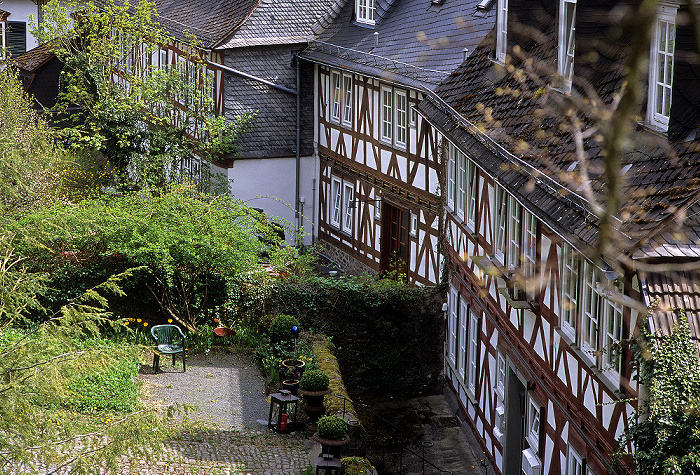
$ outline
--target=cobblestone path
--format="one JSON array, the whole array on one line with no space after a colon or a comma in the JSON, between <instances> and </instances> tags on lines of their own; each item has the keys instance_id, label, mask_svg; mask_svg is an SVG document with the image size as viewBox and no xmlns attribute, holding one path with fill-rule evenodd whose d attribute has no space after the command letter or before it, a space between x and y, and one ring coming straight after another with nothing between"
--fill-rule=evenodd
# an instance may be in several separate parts
<instances>
[{"instance_id":1,"label":"cobblestone path","mask_svg":"<svg viewBox=\"0 0 700 475\"><path fill-rule=\"evenodd\" d=\"M182 373L180 359L174 368L166 358L161 358L161 372L156 374L144 367L141 377L151 390L153 399L167 405L176 403L197 405L200 409L191 414L192 419L200 422L207 429L166 442L164 455L160 460L149 465L125 462L119 475L133 474L144 475L176 474L247 475L299 475L309 464L310 442L299 435L280 435L270 431L260 421L267 421L269 404L263 379L255 362L250 356L211 351L208 355L196 355L188 359L186 372Z\"/></svg>"}]
</instances>

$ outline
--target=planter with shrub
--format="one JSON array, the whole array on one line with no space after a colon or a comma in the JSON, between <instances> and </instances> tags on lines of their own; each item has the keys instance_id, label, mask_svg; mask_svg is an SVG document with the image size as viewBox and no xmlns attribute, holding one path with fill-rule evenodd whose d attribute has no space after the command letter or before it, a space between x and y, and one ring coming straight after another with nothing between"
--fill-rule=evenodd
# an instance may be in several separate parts
<instances>
[{"instance_id":1,"label":"planter with shrub","mask_svg":"<svg viewBox=\"0 0 700 475\"><path fill-rule=\"evenodd\" d=\"M300 380L299 390L299 394L303 396L305 401L304 410L309 418L309 423L314 424L321 415L325 414L326 409L324 405L324 396L333 392L329 388L329 378L327 374L320 370L311 370L303 373Z\"/></svg>"},{"instance_id":2,"label":"planter with shrub","mask_svg":"<svg viewBox=\"0 0 700 475\"><path fill-rule=\"evenodd\" d=\"M346 420L336 415L322 416L318 421L317 426L317 431L311 438L322 445L322 453L325 454L331 453L335 457L340 457L340 448L349 442L348 431L348 424Z\"/></svg>"}]
</instances>

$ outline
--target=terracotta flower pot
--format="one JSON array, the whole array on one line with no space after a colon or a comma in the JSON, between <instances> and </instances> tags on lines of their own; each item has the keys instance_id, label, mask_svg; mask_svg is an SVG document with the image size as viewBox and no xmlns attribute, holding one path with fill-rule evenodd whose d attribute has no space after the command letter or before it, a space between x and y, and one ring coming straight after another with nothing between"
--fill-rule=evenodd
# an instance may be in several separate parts
<instances>
[{"instance_id":1,"label":"terracotta flower pot","mask_svg":"<svg viewBox=\"0 0 700 475\"><path fill-rule=\"evenodd\" d=\"M290 390L291 394L296 396L299 388L299 380L297 379L287 379L289 380L284 380L282 383L283 389Z\"/></svg>"},{"instance_id":2,"label":"terracotta flower pot","mask_svg":"<svg viewBox=\"0 0 700 475\"><path fill-rule=\"evenodd\" d=\"M333 454L333 457L340 458L340 454L341 448L349 443L350 438L346 435L344 439L340 440L326 439L318 435L318 431L312 435L312 440L316 441L322 445L322 453L324 454L328 453Z\"/></svg>"}]
</instances>

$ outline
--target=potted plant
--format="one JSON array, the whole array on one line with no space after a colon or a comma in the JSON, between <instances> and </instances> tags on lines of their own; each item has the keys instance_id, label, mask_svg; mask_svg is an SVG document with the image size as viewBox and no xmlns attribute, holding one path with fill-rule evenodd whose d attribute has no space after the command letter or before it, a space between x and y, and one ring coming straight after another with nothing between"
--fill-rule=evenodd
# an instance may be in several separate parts
<instances>
[{"instance_id":1,"label":"potted plant","mask_svg":"<svg viewBox=\"0 0 700 475\"><path fill-rule=\"evenodd\" d=\"M329 376L321 370L310 370L303 373L300 380L298 393L304 397L305 403L304 410L308 416L311 424L315 423L319 416L323 415L326 409L323 403L324 396L332 392L329 388Z\"/></svg>"},{"instance_id":2,"label":"potted plant","mask_svg":"<svg viewBox=\"0 0 700 475\"><path fill-rule=\"evenodd\" d=\"M333 454L334 457L340 457L340 448L349 442L348 431L348 424L346 420L336 415L325 416L320 418L317 423L317 431L312 437L313 440L321 444L323 454Z\"/></svg>"}]
</instances>

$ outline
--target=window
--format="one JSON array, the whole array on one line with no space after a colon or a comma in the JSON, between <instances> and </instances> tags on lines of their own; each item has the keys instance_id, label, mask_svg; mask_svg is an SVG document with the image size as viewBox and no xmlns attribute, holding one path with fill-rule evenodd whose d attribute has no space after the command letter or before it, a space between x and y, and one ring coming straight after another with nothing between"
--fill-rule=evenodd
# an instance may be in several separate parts
<instances>
[{"instance_id":1,"label":"window","mask_svg":"<svg viewBox=\"0 0 700 475\"><path fill-rule=\"evenodd\" d=\"M498 0L496 46L496 59L501 62L505 61L507 46L507 34L508 12L508 0Z\"/></svg>"},{"instance_id":2,"label":"window","mask_svg":"<svg viewBox=\"0 0 700 475\"><path fill-rule=\"evenodd\" d=\"M478 171L476 165L471 160L467 160L467 172L465 216L465 221L468 227L472 232L476 231L477 196L478 192Z\"/></svg>"},{"instance_id":3,"label":"window","mask_svg":"<svg viewBox=\"0 0 700 475\"><path fill-rule=\"evenodd\" d=\"M353 207L351 207L351 203L353 199L354 191L354 185L350 183L344 183L343 204L343 208L344 214L343 225L342 227L344 232L352 234L353 229Z\"/></svg>"},{"instance_id":4,"label":"window","mask_svg":"<svg viewBox=\"0 0 700 475\"><path fill-rule=\"evenodd\" d=\"M9 57L14 57L26 53L26 39L27 29L26 22L16 21L6 21L6 43L7 53Z\"/></svg>"},{"instance_id":5,"label":"window","mask_svg":"<svg viewBox=\"0 0 700 475\"><path fill-rule=\"evenodd\" d=\"M331 187L331 204L330 221L332 225L338 228L340 227L341 211L341 181L333 177Z\"/></svg>"},{"instance_id":6,"label":"window","mask_svg":"<svg viewBox=\"0 0 700 475\"><path fill-rule=\"evenodd\" d=\"M456 176L456 155L454 152L453 154L454 148L450 143L447 150L446 182L447 194L447 207L453 210L455 209L455 198Z\"/></svg>"},{"instance_id":7,"label":"window","mask_svg":"<svg viewBox=\"0 0 700 475\"><path fill-rule=\"evenodd\" d=\"M525 290L534 295L538 287L537 270L536 264L537 262L537 220L532 213L524 209L523 212L523 249L522 254L523 258L522 267L523 275L525 279Z\"/></svg>"},{"instance_id":8,"label":"window","mask_svg":"<svg viewBox=\"0 0 700 475\"><path fill-rule=\"evenodd\" d=\"M390 142L392 141L393 125L393 97L392 90L389 88L383 87L381 91L382 95L381 128L381 136L382 140Z\"/></svg>"},{"instance_id":9,"label":"window","mask_svg":"<svg viewBox=\"0 0 700 475\"><path fill-rule=\"evenodd\" d=\"M478 337L479 329L477 316L473 311L469 311L469 331L468 354L467 381L467 389L474 397L476 394L476 384L478 360Z\"/></svg>"},{"instance_id":10,"label":"window","mask_svg":"<svg viewBox=\"0 0 700 475\"><path fill-rule=\"evenodd\" d=\"M573 73L575 42L575 27L576 5L576 0L560 0L559 34L558 57L558 72L563 80L563 87L568 90L571 86L571 82Z\"/></svg>"},{"instance_id":11,"label":"window","mask_svg":"<svg viewBox=\"0 0 700 475\"><path fill-rule=\"evenodd\" d=\"M404 147L406 146L407 134L407 98L405 92L396 90L395 95L396 112L395 123L396 130L395 137L396 145Z\"/></svg>"},{"instance_id":12,"label":"window","mask_svg":"<svg viewBox=\"0 0 700 475\"><path fill-rule=\"evenodd\" d=\"M535 454L539 454L539 449L541 413L541 409L539 403L529 394L527 397L526 426L525 434L528 443Z\"/></svg>"},{"instance_id":13,"label":"window","mask_svg":"<svg viewBox=\"0 0 700 475\"><path fill-rule=\"evenodd\" d=\"M496 385L496 391L504 400L505 394L506 367L506 362L505 358L500 351L497 354L497 362Z\"/></svg>"},{"instance_id":14,"label":"window","mask_svg":"<svg viewBox=\"0 0 700 475\"><path fill-rule=\"evenodd\" d=\"M508 218L507 222L508 248L505 265L510 268L516 268L520 263L519 261L522 244L521 228L522 210L522 206L512 196L508 196L508 209L507 214Z\"/></svg>"},{"instance_id":15,"label":"window","mask_svg":"<svg viewBox=\"0 0 700 475\"><path fill-rule=\"evenodd\" d=\"M505 404L504 406L505 394L506 366L506 362L505 358L501 352L497 350L497 367L495 393L495 404L496 408L495 412L494 429L494 434L499 441L500 441L505 428Z\"/></svg>"},{"instance_id":16,"label":"window","mask_svg":"<svg viewBox=\"0 0 700 475\"><path fill-rule=\"evenodd\" d=\"M343 123L347 125L352 125L352 77L350 76L343 75Z\"/></svg>"},{"instance_id":17,"label":"window","mask_svg":"<svg viewBox=\"0 0 700 475\"><path fill-rule=\"evenodd\" d=\"M607 372L612 372L611 376L619 375L622 371L622 359L619 353L619 345L622 338L622 305L607 299L603 299L603 307L604 331L603 346L604 352L603 367Z\"/></svg>"},{"instance_id":18,"label":"window","mask_svg":"<svg viewBox=\"0 0 700 475\"><path fill-rule=\"evenodd\" d=\"M450 143L450 152L456 156L455 160L457 169L456 184L455 202L454 206L455 212L460 219L464 222L465 216L467 176L467 159L466 155L460 152Z\"/></svg>"},{"instance_id":19,"label":"window","mask_svg":"<svg viewBox=\"0 0 700 475\"><path fill-rule=\"evenodd\" d=\"M582 457L570 446L568 455L566 475L584 475L584 461Z\"/></svg>"},{"instance_id":20,"label":"window","mask_svg":"<svg viewBox=\"0 0 700 475\"><path fill-rule=\"evenodd\" d=\"M597 290L597 273L593 265L585 261L583 268L583 280L581 304L581 346L583 351L590 358L595 358L595 353L598 349L599 325L599 315L598 310L599 296Z\"/></svg>"},{"instance_id":21,"label":"window","mask_svg":"<svg viewBox=\"0 0 700 475\"><path fill-rule=\"evenodd\" d=\"M331 74L331 115L330 113L331 120L338 121L340 120L341 102L341 78L340 73L334 71Z\"/></svg>"},{"instance_id":22,"label":"window","mask_svg":"<svg viewBox=\"0 0 700 475\"><path fill-rule=\"evenodd\" d=\"M210 107L210 113L213 113L216 108L216 71L209 69L207 69L206 79L207 83L206 86L208 89L208 95L211 100Z\"/></svg>"},{"instance_id":23,"label":"window","mask_svg":"<svg viewBox=\"0 0 700 475\"><path fill-rule=\"evenodd\" d=\"M469 307L466 301L460 296L459 318L460 322L459 345L457 368L458 373L463 380L467 379L467 370L466 363L468 359L471 361L469 357L468 350L471 348L468 345L467 339L469 323Z\"/></svg>"},{"instance_id":24,"label":"window","mask_svg":"<svg viewBox=\"0 0 700 475\"><path fill-rule=\"evenodd\" d=\"M457 333L458 309L459 299L456 288L451 286L450 288L449 305L448 328L448 360L452 363L453 367L456 363Z\"/></svg>"},{"instance_id":25,"label":"window","mask_svg":"<svg viewBox=\"0 0 700 475\"><path fill-rule=\"evenodd\" d=\"M579 283L578 279L579 275L580 260L572 247L565 243L562 244L560 268L562 273L561 278L561 312L560 325L563 332L573 341L575 341L575 324L576 320Z\"/></svg>"},{"instance_id":26,"label":"window","mask_svg":"<svg viewBox=\"0 0 700 475\"><path fill-rule=\"evenodd\" d=\"M358 22L370 24L374 24L375 20L375 0L356 0L356 18Z\"/></svg>"},{"instance_id":27,"label":"window","mask_svg":"<svg viewBox=\"0 0 700 475\"><path fill-rule=\"evenodd\" d=\"M507 242L507 234L506 234L508 215L508 196L505 191L501 186L497 185L495 187L495 202L494 200L495 211L493 214L495 222L494 227L495 236L494 237L493 252L495 257L501 264L505 264L505 257Z\"/></svg>"},{"instance_id":28,"label":"window","mask_svg":"<svg viewBox=\"0 0 700 475\"><path fill-rule=\"evenodd\" d=\"M653 125L663 130L667 129L671 109L674 56L676 31L675 22L676 8L669 6L660 6L655 26L652 33L652 39L650 53L648 115L648 121Z\"/></svg>"}]
</instances>

